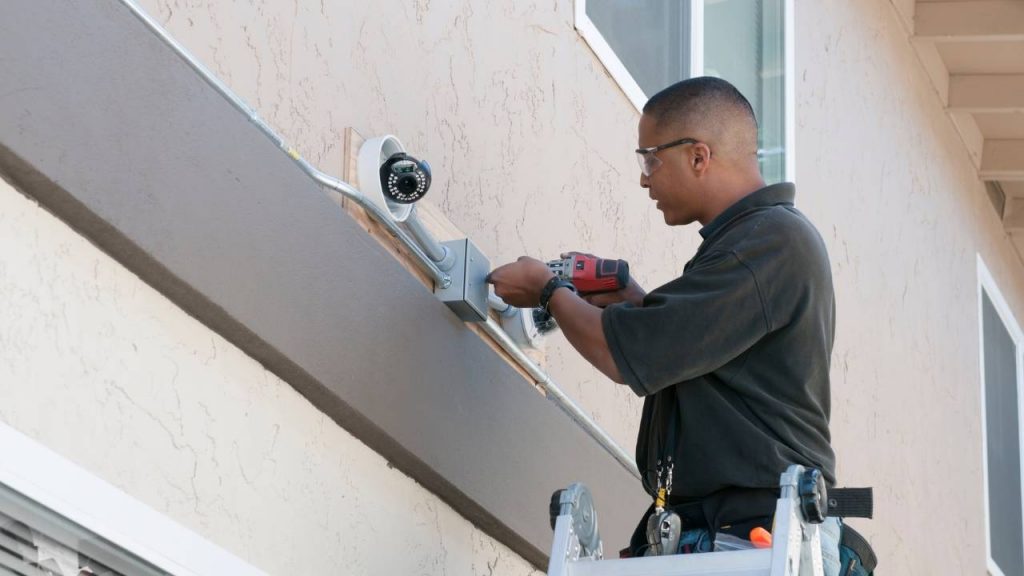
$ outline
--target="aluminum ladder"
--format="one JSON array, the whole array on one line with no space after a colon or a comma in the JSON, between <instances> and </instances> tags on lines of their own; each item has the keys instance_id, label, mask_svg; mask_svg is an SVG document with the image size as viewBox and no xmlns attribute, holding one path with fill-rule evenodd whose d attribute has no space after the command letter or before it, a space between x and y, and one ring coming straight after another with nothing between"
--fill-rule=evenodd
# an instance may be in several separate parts
<instances>
[{"instance_id":1,"label":"aluminum ladder","mask_svg":"<svg viewBox=\"0 0 1024 576\"><path fill-rule=\"evenodd\" d=\"M781 476L781 494L777 503L771 548L734 551L621 559L602 559L602 547L597 530L597 519L589 491L579 483L560 493L559 514L555 518L553 542L547 576L823 576L819 525L808 518L804 506L811 505L824 509L824 486L809 488L806 481L809 470L793 464ZM805 547L809 550L810 564L801 565L801 553Z\"/></svg>"}]
</instances>

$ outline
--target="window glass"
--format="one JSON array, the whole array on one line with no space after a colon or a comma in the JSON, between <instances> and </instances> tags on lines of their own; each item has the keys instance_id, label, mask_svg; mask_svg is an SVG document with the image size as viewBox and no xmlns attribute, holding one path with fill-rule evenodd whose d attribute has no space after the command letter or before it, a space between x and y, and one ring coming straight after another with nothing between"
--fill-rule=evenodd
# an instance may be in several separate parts
<instances>
[{"instance_id":1,"label":"window glass","mask_svg":"<svg viewBox=\"0 0 1024 576\"><path fill-rule=\"evenodd\" d=\"M0 484L0 574L22 576L163 576L167 574L87 530Z\"/></svg>"},{"instance_id":2,"label":"window glass","mask_svg":"<svg viewBox=\"0 0 1024 576\"><path fill-rule=\"evenodd\" d=\"M769 184L785 180L785 87L784 0L705 0L704 13L704 74L723 78L734 84L751 103L759 124L759 158L762 175Z\"/></svg>"},{"instance_id":3,"label":"window glass","mask_svg":"<svg viewBox=\"0 0 1024 576\"><path fill-rule=\"evenodd\" d=\"M690 33L689 16L690 2L677 0L586 0L586 13L638 85L648 97L664 88L689 76Z\"/></svg>"},{"instance_id":4,"label":"window glass","mask_svg":"<svg viewBox=\"0 0 1024 576\"><path fill-rule=\"evenodd\" d=\"M787 179L787 116L786 71L786 0L644 0L577 0L583 3L585 15L608 48L594 49L603 60L609 57L604 53L609 47L614 54L605 64L635 105L640 109L647 98L673 83L692 76L691 63L696 57L698 73L724 78L734 84L750 101L759 125L759 165L767 184L776 183ZM695 24L700 32L698 39L691 33ZM623 80L618 62L630 78ZM589 43L593 32L583 31ZM694 13L693 5L701 8Z\"/></svg>"},{"instance_id":5,"label":"window glass","mask_svg":"<svg viewBox=\"0 0 1024 576\"><path fill-rule=\"evenodd\" d=\"M1022 525L1022 495L1017 382L1017 351L1015 343L987 294L982 290L982 321L984 356L984 375L987 470L987 484L989 508L989 530L992 558L1005 575L1024 574L1024 529Z\"/></svg>"}]
</instances>

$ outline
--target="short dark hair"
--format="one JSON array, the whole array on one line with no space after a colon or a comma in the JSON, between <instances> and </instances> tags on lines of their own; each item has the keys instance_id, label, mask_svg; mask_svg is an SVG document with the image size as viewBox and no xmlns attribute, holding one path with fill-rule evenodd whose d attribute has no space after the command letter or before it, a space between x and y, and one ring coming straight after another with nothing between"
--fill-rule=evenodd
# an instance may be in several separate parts
<instances>
[{"instance_id":1,"label":"short dark hair","mask_svg":"<svg viewBox=\"0 0 1024 576\"><path fill-rule=\"evenodd\" d=\"M704 76L680 81L662 90L649 99L643 109L643 113L657 120L659 124L684 125L688 128L705 128L708 132L722 135L729 134L732 140L747 143L743 148L753 146L755 153L757 144L757 120L750 103L737 88L727 81L719 78Z\"/></svg>"},{"instance_id":2,"label":"short dark hair","mask_svg":"<svg viewBox=\"0 0 1024 576\"><path fill-rule=\"evenodd\" d=\"M643 108L643 113L661 119L668 115L688 116L688 112L707 102L723 103L747 112L756 125L756 117L750 103L734 85L720 78L704 76L680 81L662 90L650 98Z\"/></svg>"}]
</instances>

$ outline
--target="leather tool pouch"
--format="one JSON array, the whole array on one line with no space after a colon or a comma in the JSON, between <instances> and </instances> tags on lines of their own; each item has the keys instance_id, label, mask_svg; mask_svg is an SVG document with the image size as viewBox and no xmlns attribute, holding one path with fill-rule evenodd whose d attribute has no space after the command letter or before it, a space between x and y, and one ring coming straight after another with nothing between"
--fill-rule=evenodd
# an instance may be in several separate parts
<instances>
[{"instance_id":1,"label":"leather tool pouch","mask_svg":"<svg viewBox=\"0 0 1024 576\"><path fill-rule=\"evenodd\" d=\"M840 576L870 576L877 565L877 557L866 539L845 522L846 517L873 518L873 490L869 488L833 488L828 491L828 515L844 519L840 539Z\"/></svg>"},{"instance_id":2,"label":"leather tool pouch","mask_svg":"<svg viewBox=\"0 0 1024 576\"><path fill-rule=\"evenodd\" d=\"M877 557L867 540L847 524L843 523L840 541L840 576L871 576L877 564Z\"/></svg>"}]
</instances>

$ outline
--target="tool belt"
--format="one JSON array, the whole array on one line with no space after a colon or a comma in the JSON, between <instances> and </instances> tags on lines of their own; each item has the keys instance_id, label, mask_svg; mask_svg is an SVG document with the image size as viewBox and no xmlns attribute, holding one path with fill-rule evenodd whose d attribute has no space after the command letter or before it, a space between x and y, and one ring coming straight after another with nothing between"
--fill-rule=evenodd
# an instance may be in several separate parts
<instances>
[{"instance_id":1,"label":"tool belt","mask_svg":"<svg viewBox=\"0 0 1024 576\"><path fill-rule=\"evenodd\" d=\"M713 538L719 531L746 538L751 528L758 526L771 529L777 501L780 495L779 489L727 488L697 500L670 499L664 508L677 514L681 521L681 530L707 529ZM840 518L850 517L871 518L873 514L873 497L871 488L832 488L827 491L827 515ZM858 556L856 563L866 568L865 574L870 573L878 562L868 542L844 523L841 548L846 547ZM653 503L642 517L631 537L629 548L622 550L619 556L626 557L640 556L648 545L646 536L647 520L655 508Z\"/></svg>"},{"instance_id":2,"label":"tool belt","mask_svg":"<svg viewBox=\"0 0 1024 576\"><path fill-rule=\"evenodd\" d=\"M670 499L664 508L677 514L680 518L682 531L701 529L707 529L712 537L721 530L730 531L730 528L742 525L761 526L770 529L777 501L780 494L778 489L726 488L699 500ZM629 548L620 552L623 557L641 556L648 544L646 534L647 519L653 514L655 507L653 503L643 515L631 537ZM740 535L745 538L750 528L746 528L746 532Z\"/></svg>"}]
</instances>

